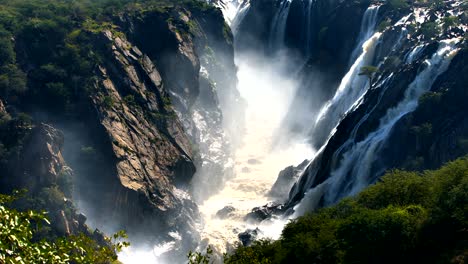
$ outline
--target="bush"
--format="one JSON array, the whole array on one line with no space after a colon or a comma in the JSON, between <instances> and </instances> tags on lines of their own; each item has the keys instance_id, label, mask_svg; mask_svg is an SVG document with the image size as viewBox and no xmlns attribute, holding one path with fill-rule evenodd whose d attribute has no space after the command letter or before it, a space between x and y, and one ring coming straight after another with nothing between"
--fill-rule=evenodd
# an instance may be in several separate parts
<instances>
[{"instance_id":1,"label":"bush","mask_svg":"<svg viewBox=\"0 0 468 264\"><path fill-rule=\"evenodd\" d=\"M406 10L410 8L410 7L406 0L387 0L387 2L391 9L396 10Z\"/></svg>"},{"instance_id":2,"label":"bush","mask_svg":"<svg viewBox=\"0 0 468 264\"><path fill-rule=\"evenodd\" d=\"M47 219L46 213L33 211L19 211L10 209L8 205L19 197L0 195L0 263L42 263L46 264L51 263L59 264L64 263L111 263L117 260L117 254L123 247L128 246L128 243L121 240L127 236L122 232L117 233L112 239L106 238L110 246L103 246L84 234L79 234L68 237L62 237L55 240L37 240L33 238L51 223Z\"/></svg>"},{"instance_id":3,"label":"bush","mask_svg":"<svg viewBox=\"0 0 468 264\"><path fill-rule=\"evenodd\" d=\"M277 241L260 241L249 247L238 246L234 253L225 257L225 263L427 263L447 263L455 257L463 258L467 247L466 232L468 225L468 157L447 164L438 170L421 173L400 171L391 171L384 176L381 181L365 190L355 198L346 199L336 205L299 218L291 222L284 228L281 239Z\"/></svg>"},{"instance_id":4,"label":"bush","mask_svg":"<svg viewBox=\"0 0 468 264\"><path fill-rule=\"evenodd\" d=\"M438 23L434 22L425 22L421 27L421 33L424 37L426 39L431 39L435 37L440 33L440 29Z\"/></svg>"}]
</instances>

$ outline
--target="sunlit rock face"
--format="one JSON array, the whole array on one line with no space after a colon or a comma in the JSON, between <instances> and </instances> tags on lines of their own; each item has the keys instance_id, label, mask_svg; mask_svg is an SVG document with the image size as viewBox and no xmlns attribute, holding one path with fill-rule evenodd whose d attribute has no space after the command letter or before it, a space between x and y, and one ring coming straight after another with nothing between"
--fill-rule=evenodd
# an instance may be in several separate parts
<instances>
[{"instance_id":1,"label":"sunlit rock face","mask_svg":"<svg viewBox=\"0 0 468 264\"><path fill-rule=\"evenodd\" d=\"M99 129L104 128L104 138L108 138L114 158L106 164L114 170L120 182L108 185L102 208L110 209L116 217L114 222L115 226L126 226L136 243L130 251L130 255L141 249L145 252L152 247L158 252L158 258L181 261L183 253L198 245L200 217L196 203L202 201L220 189L232 170L231 146L235 141L234 132L243 131L242 113L244 105L236 89L236 78L233 57L232 36L219 10L210 8L206 10L186 9L181 7L163 13L149 12L137 17L125 14L116 21L124 34L114 35L110 30L99 37L100 51L109 58L100 67L98 73L100 77L96 83L97 92L91 98L98 115ZM100 219L108 215L104 209L90 213ZM113 105L105 105L104 100L110 100ZM83 198L83 204L90 203Z\"/></svg>"}]
</instances>

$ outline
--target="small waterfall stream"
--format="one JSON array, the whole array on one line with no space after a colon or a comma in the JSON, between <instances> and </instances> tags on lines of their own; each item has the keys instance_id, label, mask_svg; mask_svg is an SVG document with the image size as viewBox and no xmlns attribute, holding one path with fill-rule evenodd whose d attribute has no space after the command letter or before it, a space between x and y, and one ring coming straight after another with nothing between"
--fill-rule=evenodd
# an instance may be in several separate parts
<instances>
[{"instance_id":1,"label":"small waterfall stream","mask_svg":"<svg viewBox=\"0 0 468 264\"><path fill-rule=\"evenodd\" d=\"M273 19L270 35L270 40L269 45L270 51L279 51L284 48L284 43L286 30L287 20L291 3L292 0L282 0L279 8Z\"/></svg>"}]
</instances>

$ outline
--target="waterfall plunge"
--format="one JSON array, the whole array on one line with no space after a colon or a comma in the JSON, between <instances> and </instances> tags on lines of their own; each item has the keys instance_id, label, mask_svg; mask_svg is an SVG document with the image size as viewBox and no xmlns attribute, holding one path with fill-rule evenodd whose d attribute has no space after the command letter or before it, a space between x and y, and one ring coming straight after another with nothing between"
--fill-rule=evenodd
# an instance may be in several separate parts
<instances>
[{"instance_id":1,"label":"waterfall plunge","mask_svg":"<svg viewBox=\"0 0 468 264\"><path fill-rule=\"evenodd\" d=\"M425 61L426 68L419 73L415 79L409 86L405 92L404 98L396 107L389 109L384 117L380 120L380 124L377 130L369 134L366 139L356 144L352 149L345 153L340 167L331 174L331 187L327 193L326 198L327 203L333 203L343 196L354 195L365 187L372 183L375 179L370 177L371 168L378 155L379 151L396 123L405 115L415 110L418 104L419 97L430 89L438 76L442 73L446 71L452 59L458 50L454 47L460 39L442 40L437 51L430 59ZM344 184L346 185L345 193L341 193L336 190ZM351 181L345 183L344 180L348 174L354 175Z\"/></svg>"},{"instance_id":2,"label":"waterfall plunge","mask_svg":"<svg viewBox=\"0 0 468 264\"><path fill-rule=\"evenodd\" d=\"M416 109L419 97L430 89L439 75L446 71L452 59L458 51L456 45L461 39L450 39L441 41L438 49L431 58L425 61L426 67L416 77L406 90L403 100L396 106L387 110L385 116L381 118L379 127L362 141L355 144L349 150L345 152L338 168L331 173L331 177L323 183L312 189L307 192L301 202L294 208L296 217L306 212L314 209L318 202L317 200L324 195L326 204L332 204L344 197L357 194L361 190L376 180L370 176L371 168L381 148L385 142L394 126L402 117ZM347 180L347 176L353 176Z\"/></svg>"},{"instance_id":3,"label":"waterfall plunge","mask_svg":"<svg viewBox=\"0 0 468 264\"><path fill-rule=\"evenodd\" d=\"M248 223L243 218L255 207L263 205L272 201L266 195L277 178L279 171L292 164L297 164L314 154L304 139L296 138L289 138L286 145L275 147L278 139L274 137L291 102L296 88L296 82L292 77L288 77L283 74L285 70L280 65L287 65L288 61L272 64L270 58L262 58L254 54L238 54L236 56L236 63L238 67L238 88L243 98L247 101L246 122L247 131L243 138L244 144L237 149L235 157L235 176L227 182L225 186L218 194L211 197L199 206L205 223L201 230L201 236L218 251L222 252L226 251L226 244L233 244L238 241L238 233L251 229L259 228L263 236L267 237L278 238L284 224L283 222L259 223ZM231 206L237 209L226 218L218 218L215 214L226 206Z\"/></svg>"},{"instance_id":4,"label":"waterfall plunge","mask_svg":"<svg viewBox=\"0 0 468 264\"><path fill-rule=\"evenodd\" d=\"M287 20L291 3L292 0L282 0L278 11L275 15L273 19L270 35L269 47L272 52L277 51L281 51L284 47L284 43L286 30Z\"/></svg>"}]
</instances>

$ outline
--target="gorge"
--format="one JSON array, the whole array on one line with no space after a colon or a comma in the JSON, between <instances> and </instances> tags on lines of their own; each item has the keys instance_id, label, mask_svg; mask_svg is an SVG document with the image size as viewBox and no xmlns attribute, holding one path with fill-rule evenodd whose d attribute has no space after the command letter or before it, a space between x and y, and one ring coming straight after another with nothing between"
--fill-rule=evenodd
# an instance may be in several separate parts
<instances>
[{"instance_id":1,"label":"gorge","mask_svg":"<svg viewBox=\"0 0 468 264\"><path fill-rule=\"evenodd\" d=\"M187 263L187 252L212 250L215 263L222 262L222 254L235 252L237 245L248 246L261 239L280 239L283 229L290 221L358 195L366 188L378 182L387 171L398 169L418 171L433 170L468 153L467 25L468 15L466 0L433 1L393 0L200 0L78 1L47 0L48 4L0 0L0 33L3 43L0 66L0 110L2 117L0 126L1 192L8 193L16 189L28 188L28 208L49 211L52 227L47 236L59 236L85 233L97 241L124 228L132 245L119 254L119 260L125 263Z\"/></svg>"}]
</instances>

